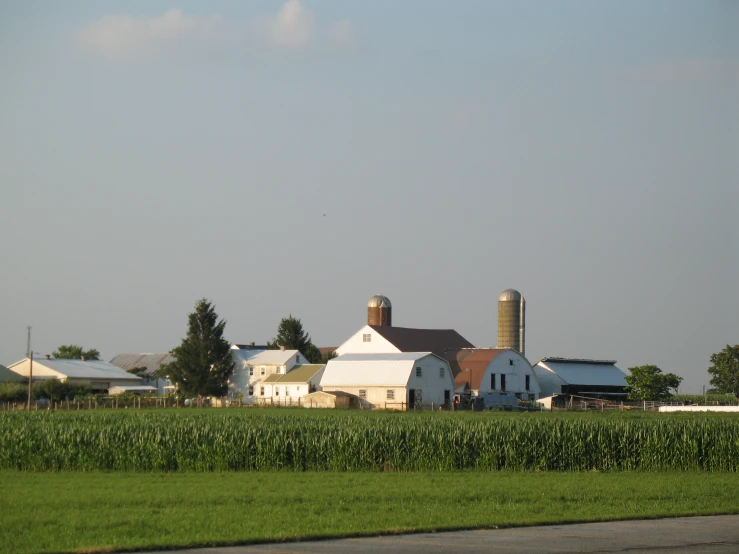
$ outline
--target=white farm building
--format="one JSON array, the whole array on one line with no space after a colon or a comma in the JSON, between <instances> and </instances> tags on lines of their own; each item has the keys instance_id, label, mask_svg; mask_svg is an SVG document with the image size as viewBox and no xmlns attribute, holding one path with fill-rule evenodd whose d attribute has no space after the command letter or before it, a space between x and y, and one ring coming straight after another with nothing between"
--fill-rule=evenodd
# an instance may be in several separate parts
<instances>
[{"instance_id":1,"label":"white farm building","mask_svg":"<svg viewBox=\"0 0 739 554\"><path fill-rule=\"evenodd\" d=\"M295 366L286 373L275 373L269 376L258 385L257 395L259 403L267 405L298 406L304 405L302 399L307 395L317 391L326 365L320 364L305 364Z\"/></svg>"},{"instance_id":2,"label":"white farm building","mask_svg":"<svg viewBox=\"0 0 739 554\"><path fill-rule=\"evenodd\" d=\"M627 385L625 380L626 374L615 365L617 361L609 360L597 360L566 358L548 357L542 359L533 366L540 384L542 398L557 395L579 396L593 398L604 398L616 400L626 399L627 394L624 389Z\"/></svg>"},{"instance_id":3,"label":"white farm building","mask_svg":"<svg viewBox=\"0 0 739 554\"><path fill-rule=\"evenodd\" d=\"M42 358L33 360L33 381L54 378L64 382L89 384L93 391L103 392L107 393L111 387L120 386L135 386L143 382L141 378L105 361L90 360ZM28 378L31 368L31 362L29 358L24 359L11 365L9 369L22 376Z\"/></svg>"},{"instance_id":4,"label":"white farm building","mask_svg":"<svg viewBox=\"0 0 739 554\"><path fill-rule=\"evenodd\" d=\"M344 354L328 362L321 380L321 389L325 392L339 391L356 396L363 407L379 409L396 409L400 410L437 407L444 405L451 407L454 388L454 381L448 361L430 352L401 352L390 353Z\"/></svg>"}]
</instances>

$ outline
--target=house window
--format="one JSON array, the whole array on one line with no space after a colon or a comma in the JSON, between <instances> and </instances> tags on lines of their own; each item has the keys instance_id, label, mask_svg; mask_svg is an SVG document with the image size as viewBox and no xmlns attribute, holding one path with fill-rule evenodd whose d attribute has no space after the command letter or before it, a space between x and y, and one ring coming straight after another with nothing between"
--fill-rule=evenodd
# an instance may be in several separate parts
<instances>
[{"instance_id":1,"label":"house window","mask_svg":"<svg viewBox=\"0 0 739 554\"><path fill-rule=\"evenodd\" d=\"M371 334L363 334L363 342L371 342Z\"/></svg>"},{"instance_id":2,"label":"house window","mask_svg":"<svg viewBox=\"0 0 739 554\"><path fill-rule=\"evenodd\" d=\"M506 391L506 376L505 374L501 374L501 387L500 385L501 391Z\"/></svg>"},{"instance_id":3,"label":"house window","mask_svg":"<svg viewBox=\"0 0 739 554\"><path fill-rule=\"evenodd\" d=\"M300 361L300 356L298 355L296 355L296 363L298 363L299 365Z\"/></svg>"},{"instance_id":4,"label":"house window","mask_svg":"<svg viewBox=\"0 0 739 554\"><path fill-rule=\"evenodd\" d=\"M263 377L266 373L266 369L265 367L261 367L261 374Z\"/></svg>"},{"instance_id":5,"label":"house window","mask_svg":"<svg viewBox=\"0 0 739 554\"><path fill-rule=\"evenodd\" d=\"M525 389L526 391L530 391L530 375L526 375L525 378Z\"/></svg>"},{"instance_id":6,"label":"house window","mask_svg":"<svg viewBox=\"0 0 739 554\"><path fill-rule=\"evenodd\" d=\"M422 369L421 367L417 367L416 370L416 377L422 377Z\"/></svg>"},{"instance_id":7,"label":"house window","mask_svg":"<svg viewBox=\"0 0 739 554\"><path fill-rule=\"evenodd\" d=\"M249 368L249 375L252 376L254 375L254 369L251 365Z\"/></svg>"},{"instance_id":8,"label":"house window","mask_svg":"<svg viewBox=\"0 0 739 554\"><path fill-rule=\"evenodd\" d=\"M387 400L394 400L395 398L395 391L393 390L387 390L386 395Z\"/></svg>"},{"instance_id":9,"label":"house window","mask_svg":"<svg viewBox=\"0 0 739 554\"><path fill-rule=\"evenodd\" d=\"M514 365L514 361L513 359L509 359L509 365L512 366Z\"/></svg>"},{"instance_id":10,"label":"house window","mask_svg":"<svg viewBox=\"0 0 739 554\"><path fill-rule=\"evenodd\" d=\"M248 389L248 394L249 396L253 396L254 394L254 388L253 386L249 386Z\"/></svg>"},{"instance_id":11,"label":"house window","mask_svg":"<svg viewBox=\"0 0 739 554\"><path fill-rule=\"evenodd\" d=\"M265 394L265 390L264 386L261 386L260 389L260 396L264 396Z\"/></svg>"},{"instance_id":12,"label":"house window","mask_svg":"<svg viewBox=\"0 0 739 554\"><path fill-rule=\"evenodd\" d=\"M445 376L445 372L443 367L441 367L439 372L439 376L440 378L444 378Z\"/></svg>"},{"instance_id":13,"label":"house window","mask_svg":"<svg viewBox=\"0 0 739 554\"><path fill-rule=\"evenodd\" d=\"M496 390L496 374L492 373L494 374L491 374L491 390Z\"/></svg>"},{"instance_id":14,"label":"house window","mask_svg":"<svg viewBox=\"0 0 739 554\"><path fill-rule=\"evenodd\" d=\"M289 396L289 387L287 386L285 386L285 396Z\"/></svg>"},{"instance_id":15,"label":"house window","mask_svg":"<svg viewBox=\"0 0 739 554\"><path fill-rule=\"evenodd\" d=\"M362 399L366 400L367 396L367 392L366 389L360 389L358 392L359 398Z\"/></svg>"},{"instance_id":16,"label":"house window","mask_svg":"<svg viewBox=\"0 0 739 554\"><path fill-rule=\"evenodd\" d=\"M279 387L275 386L274 389L274 394L275 396L279 396Z\"/></svg>"}]
</instances>

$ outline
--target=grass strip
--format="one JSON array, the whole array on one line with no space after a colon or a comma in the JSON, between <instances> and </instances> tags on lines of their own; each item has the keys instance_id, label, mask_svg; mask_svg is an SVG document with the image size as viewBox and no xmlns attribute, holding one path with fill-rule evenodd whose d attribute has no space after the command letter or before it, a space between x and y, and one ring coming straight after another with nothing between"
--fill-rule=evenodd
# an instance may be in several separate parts
<instances>
[{"instance_id":1,"label":"grass strip","mask_svg":"<svg viewBox=\"0 0 739 554\"><path fill-rule=\"evenodd\" d=\"M35 473L0 471L0 512L4 517L0 530L0 551L9 553L96 552L194 547L409 532L679 516L739 513L739 477L732 473L671 472L557 473L498 472L400 473L263 472L257 473Z\"/></svg>"}]
</instances>

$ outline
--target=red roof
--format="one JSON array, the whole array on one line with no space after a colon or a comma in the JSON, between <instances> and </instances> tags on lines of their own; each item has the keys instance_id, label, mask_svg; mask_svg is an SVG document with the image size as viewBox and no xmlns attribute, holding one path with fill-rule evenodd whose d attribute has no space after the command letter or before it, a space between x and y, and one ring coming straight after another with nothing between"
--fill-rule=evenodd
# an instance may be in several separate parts
<instances>
[{"instance_id":1,"label":"red roof","mask_svg":"<svg viewBox=\"0 0 739 554\"><path fill-rule=\"evenodd\" d=\"M463 386L469 383L471 390L479 390L485 371L494 358L503 352L511 350L507 348L487 348L481 349L469 348L446 352L445 357L449 363L453 374L455 377L455 387Z\"/></svg>"},{"instance_id":2,"label":"red roof","mask_svg":"<svg viewBox=\"0 0 739 554\"><path fill-rule=\"evenodd\" d=\"M432 352L443 357L446 350L456 350L462 348L474 348L473 344L468 341L453 329L421 329L386 326L369 326L402 352Z\"/></svg>"}]
</instances>

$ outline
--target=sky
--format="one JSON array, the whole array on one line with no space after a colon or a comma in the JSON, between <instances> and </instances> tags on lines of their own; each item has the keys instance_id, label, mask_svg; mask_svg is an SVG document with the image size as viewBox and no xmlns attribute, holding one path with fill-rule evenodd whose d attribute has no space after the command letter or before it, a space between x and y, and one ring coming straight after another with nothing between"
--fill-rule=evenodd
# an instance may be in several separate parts
<instances>
[{"instance_id":1,"label":"sky","mask_svg":"<svg viewBox=\"0 0 739 554\"><path fill-rule=\"evenodd\" d=\"M366 322L366 301L378 292L391 298L395 326L455 329L478 347L497 345L497 296L507 287L520 290L527 300L527 356L532 363L545 356L614 359L621 369L650 363L685 378L679 392L700 392L709 381L710 355L739 340L739 3L729 0L503 2L414 0L94 1L0 2L0 206L1 212L0 363L8 365L25 357L27 326L32 325L32 349L42 356L67 343L100 350L104 360L124 352L163 352L177 346L186 332L187 317L200 297L213 301L231 342L263 342L274 337L281 317L298 316L318 346L338 346Z\"/></svg>"}]
</instances>

